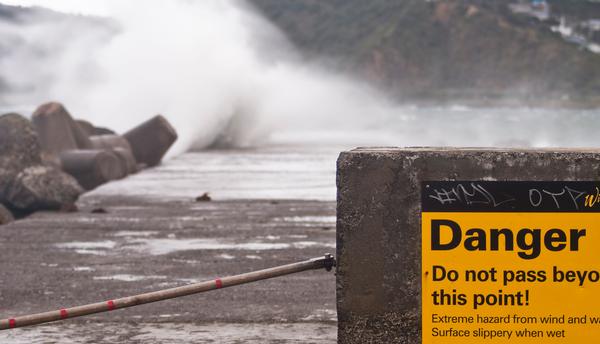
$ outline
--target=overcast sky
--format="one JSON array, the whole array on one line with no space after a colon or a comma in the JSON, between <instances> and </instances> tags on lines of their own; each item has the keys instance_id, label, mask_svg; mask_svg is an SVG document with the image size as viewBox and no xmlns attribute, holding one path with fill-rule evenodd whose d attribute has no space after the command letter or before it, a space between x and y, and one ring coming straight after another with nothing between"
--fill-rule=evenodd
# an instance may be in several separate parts
<instances>
[{"instance_id":1,"label":"overcast sky","mask_svg":"<svg viewBox=\"0 0 600 344\"><path fill-rule=\"evenodd\" d=\"M40 6L50 8L59 11L72 13L85 14L105 15L108 14L108 3L115 0L105 0L101 1L97 0L0 0L0 3L9 5L32 6Z\"/></svg>"}]
</instances>

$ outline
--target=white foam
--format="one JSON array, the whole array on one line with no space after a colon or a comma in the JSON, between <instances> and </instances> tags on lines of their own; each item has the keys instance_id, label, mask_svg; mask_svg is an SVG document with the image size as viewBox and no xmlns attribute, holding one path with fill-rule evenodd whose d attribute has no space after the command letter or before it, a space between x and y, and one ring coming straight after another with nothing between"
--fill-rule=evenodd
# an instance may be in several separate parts
<instances>
[{"instance_id":1,"label":"white foam","mask_svg":"<svg viewBox=\"0 0 600 344\"><path fill-rule=\"evenodd\" d=\"M116 275L108 276L97 276L92 278L95 280L110 280L119 281L132 282L144 280L161 279L167 279L167 276L162 276L150 275L146 276L142 275L120 274Z\"/></svg>"}]
</instances>

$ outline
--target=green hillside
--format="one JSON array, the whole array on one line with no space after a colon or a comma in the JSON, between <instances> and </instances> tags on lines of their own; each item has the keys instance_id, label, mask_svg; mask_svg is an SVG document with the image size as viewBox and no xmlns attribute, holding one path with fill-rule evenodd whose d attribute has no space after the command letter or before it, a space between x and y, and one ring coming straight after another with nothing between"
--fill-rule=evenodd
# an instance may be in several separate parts
<instances>
[{"instance_id":1,"label":"green hillside","mask_svg":"<svg viewBox=\"0 0 600 344\"><path fill-rule=\"evenodd\" d=\"M279 26L307 57L328 61L331 67L354 73L369 80L398 99L425 101L459 101L483 104L522 104L556 106L600 106L600 56L567 42L557 34L550 31L548 24L509 12L506 1L478 0L443 0L435 1L413 0L326 0L252 0L259 10ZM580 11L590 14L592 9L600 9L600 4L583 1L568 1L581 5L568 7L572 16Z\"/></svg>"}]
</instances>

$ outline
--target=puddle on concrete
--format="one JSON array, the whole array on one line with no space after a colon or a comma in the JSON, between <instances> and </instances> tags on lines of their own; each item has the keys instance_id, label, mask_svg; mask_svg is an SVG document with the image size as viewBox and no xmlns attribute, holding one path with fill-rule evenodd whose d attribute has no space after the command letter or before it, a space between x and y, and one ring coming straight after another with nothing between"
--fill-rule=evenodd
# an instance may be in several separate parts
<instances>
[{"instance_id":1,"label":"puddle on concrete","mask_svg":"<svg viewBox=\"0 0 600 344\"><path fill-rule=\"evenodd\" d=\"M291 249L289 248L302 249L312 247L335 248L335 243L329 243L306 241L288 243L260 242L234 243L230 242L225 239L138 239L130 242L136 245L129 248L140 252L155 255L162 255L180 251L209 250L240 250L255 251L274 250Z\"/></svg>"},{"instance_id":2,"label":"puddle on concrete","mask_svg":"<svg viewBox=\"0 0 600 344\"><path fill-rule=\"evenodd\" d=\"M141 275L121 274L117 274L119 275L105 276L96 276L92 278L95 280L108 280L117 281L132 282L144 280L167 279L167 276L159 276L153 275L145 276Z\"/></svg>"},{"instance_id":3,"label":"puddle on concrete","mask_svg":"<svg viewBox=\"0 0 600 344\"><path fill-rule=\"evenodd\" d=\"M297 239L304 239L308 238L308 235L289 235L285 237L288 237L286 238Z\"/></svg>"},{"instance_id":4,"label":"puddle on concrete","mask_svg":"<svg viewBox=\"0 0 600 344\"><path fill-rule=\"evenodd\" d=\"M258 237L258 239L264 239L272 241L279 240L282 238L280 236L268 235L269 236Z\"/></svg>"},{"instance_id":5,"label":"puddle on concrete","mask_svg":"<svg viewBox=\"0 0 600 344\"><path fill-rule=\"evenodd\" d=\"M293 217L289 217L275 218L275 221L291 222L298 223L315 223L332 224L336 224L336 216L295 216Z\"/></svg>"},{"instance_id":6,"label":"puddle on concrete","mask_svg":"<svg viewBox=\"0 0 600 344\"><path fill-rule=\"evenodd\" d=\"M112 241L101 241L99 242L75 242L61 243L54 245L58 248L63 249L70 249L75 251L76 253L84 255L107 255L109 250L116 247L116 242Z\"/></svg>"},{"instance_id":7,"label":"puddle on concrete","mask_svg":"<svg viewBox=\"0 0 600 344\"><path fill-rule=\"evenodd\" d=\"M298 249L302 249L314 247L333 248L337 247L336 246L335 244L327 244L319 242L309 241L299 241L301 242L296 242L292 244L294 248Z\"/></svg>"},{"instance_id":8,"label":"puddle on concrete","mask_svg":"<svg viewBox=\"0 0 600 344\"><path fill-rule=\"evenodd\" d=\"M100 217L89 217L77 216L79 217L66 218L58 217L54 219L49 217L50 218L44 218L44 222L54 222L52 221L60 222L69 221L69 222L86 224L109 223L118 223L116 222L125 223L134 223L136 224L146 220L145 219L133 217L116 217L112 216L110 217L106 216Z\"/></svg>"},{"instance_id":9,"label":"puddle on concrete","mask_svg":"<svg viewBox=\"0 0 600 344\"><path fill-rule=\"evenodd\" d=\"M112 241L101 241L99 242L75 242L61 243L55 245L59 248L76 249L111 249L116 246L116 242Z\"/></svg>"},{"instance_id":10,"label":"puddle on concrete","mask_svg":"<svg viewBox=\"0 0 600 344\"><path fill-rule=\"evenodd\" d=\"M227 254L220 254L215 257L227 260L232 260L236 258L235 256Z\"/></svg>"},{"instance_id":11,"label":"puddle on concrete","mask_svg":"<svg viewBox=\"0 0 600 344\"><path fill-rule=\"evenodd\" d=\"M214 279L207 277L203 278L179 278L173 281L162 282L158 284L158 287L163 288L169 288L178 286L182 286L187 285L210 281Z\"/></svg>"},{"instance_id":12,"label":"puddle on concrete","mask_svg":"<svg viewBox=\"0 0 600 344\"><path fill-rule=\"evenodd\" d=\"M310 315L301 319L301 320L309 322L312 321L337 321L337 313L335 310L331 309L318 309Z\"/></svg>"},{"instance_id":13,"label":"puddle on concrete","mask_svg":"<svg viewBox=\"0 0 600 344\"><path fill-rule=\"evenodd\" d=\"M140 235L127 236L129 232L120 232L122 237L127 238L127 242L117 247L121 251L126 250L133 251L145 254L158 255L163 255L181 251L214 250L258 251L292 249L321 248L335 248L335 243L331 242L305 241L281 242L273 242L282 238L278 236L274 236L258 237L256 241L240 243L236 243L224 238L200 239L178 239L174 235L170 235L166 238L145 238L145 236L150 236L152 232L132 232ZM55 244L57 248L72 250L79 254L86 255L106 255L110 253L115 253L115 249L118 245L113 241L100 241L98 242L72 242ZM233 255L224 253L216 257L224 259L235 259ZM304 236L299 236L296 238L304 238Z\"/></svg>"}]
</instances>

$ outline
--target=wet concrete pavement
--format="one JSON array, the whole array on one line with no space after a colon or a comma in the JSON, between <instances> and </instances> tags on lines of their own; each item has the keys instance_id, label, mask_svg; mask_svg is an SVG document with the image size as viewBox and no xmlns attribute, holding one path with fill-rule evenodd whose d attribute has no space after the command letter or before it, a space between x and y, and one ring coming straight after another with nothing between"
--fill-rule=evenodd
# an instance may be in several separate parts
<instances>
[{"instance_id":1,"label":"wet concrete pavement","mask_svg":"<svg viewBox=\"0 0 600 344\"><path fill-rule=\"evenodd\" d=\"M67 214L41 213L0 229L0 314L2 318L57 309L163 289L313 258L335 250L335 202L327 197L311 200L311 192L302 191L303 196L277 200L267 194L254 200L249 192L246 197L220 197L220 191L214 192L215 202L196 202L191 195L219 189L218 183L206 184L208 171L204 169L185 169L192 164L189 156L85 195L79 202L79 212ZM226 289L40 327L0 332L0 343L336 343L335 276L324 271L311 271L303 273ZM188 179L186 192L168 191L170 180L180 181L177 174ZM330 190L329 171L322 170L314 180ZM163 197L156 193L150 196L144 194L149 186L158 183L164 191ZM258 173L263 179L271 172L264 170L245 173L249 185ZM287 179L284 164L283 173L272 178L274 183ZM122 193L114 192L120 184ZM93 213L101 208L106 213ZM236 192L228 188L229 196Z\"/></svg>"}]
</instances>

